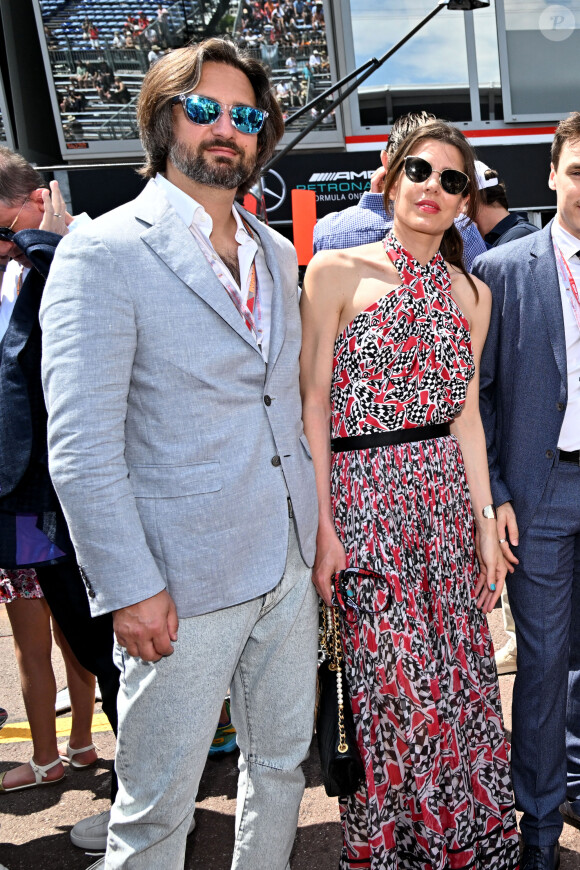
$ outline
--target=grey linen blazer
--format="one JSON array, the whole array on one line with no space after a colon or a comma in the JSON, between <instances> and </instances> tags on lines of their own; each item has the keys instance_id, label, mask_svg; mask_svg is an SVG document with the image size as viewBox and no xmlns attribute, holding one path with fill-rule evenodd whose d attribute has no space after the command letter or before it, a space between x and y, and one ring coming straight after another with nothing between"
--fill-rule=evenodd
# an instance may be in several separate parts
<instances>
[{"instance_id":1,"label":"grey linen blazer","mask_svg":"<svg viewBox=\"0 0 580 870\"><path fill-rule=\"evenodd\" d=\"M492 494L496 505L512 500L521 534L526 530L539 504L555 460L558 440L568 397L566 351L562 305L550 224L541 231L493 249L477 258L472 272L490 286L493 299L490 325L481 363L480 380L480 409L486 436Z\"/></svg>"},{"instance_id":2,"label":"grey linen blazer","mask_svg":"<svg viewBox=\"0 0 580 870\"><path fill-rule=\"evenodd\" d=\"M50 472L66 516L94 615L118 609L168 589L182 618L213 611L263 595L274 587L284 572L289 528L288 495L292 502L302 555L308 566L313 563L317 525L317 504L312 460L302 426L298 374L301 331L298 305L296 256L291 243L244 212L245 218L259 236L274 283L269 361L266 365L249 330L190 233L153 180L139 197L67 236L59 246L44 293L40 316L43 333L43 381L47 406Z\"/></svg>"}]
</instances>

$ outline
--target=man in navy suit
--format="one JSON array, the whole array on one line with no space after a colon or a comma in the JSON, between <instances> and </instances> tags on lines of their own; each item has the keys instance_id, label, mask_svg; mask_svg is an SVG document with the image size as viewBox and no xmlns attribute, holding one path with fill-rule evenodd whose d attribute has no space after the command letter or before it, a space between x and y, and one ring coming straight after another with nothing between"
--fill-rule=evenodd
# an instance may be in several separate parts
<instances>
[{"instance_id":1,"label":"man in navy suit","mask_svg":"<svg viewBox=\"0 0 580 870\"><path fill-rule=\"evenodd\" d=\"M562 829L562 814L571 823L580 822L580 404L580 112L575 112L559 124L552 146L549 185L557 194L557 216L544 230L491 251L475 260L473 272L490 286L493 296L491 322L481 365L481 412L486 434L492 491L497 508L498 534L506 559L514 564L515 572L507 577L517 636L518 666L513 695L512 770L516 807L523 812L521 828L525 846L520 870L550 870L559 866L558 838Z\"/></svg>"}]
</instances>

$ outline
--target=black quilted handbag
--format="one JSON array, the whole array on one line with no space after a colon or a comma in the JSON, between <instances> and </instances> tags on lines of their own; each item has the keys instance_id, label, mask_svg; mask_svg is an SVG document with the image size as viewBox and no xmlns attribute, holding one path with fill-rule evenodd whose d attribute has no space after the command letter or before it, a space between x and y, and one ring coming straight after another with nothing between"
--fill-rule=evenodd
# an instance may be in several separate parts
<instances>
[{"instance_id":1,"label":"black quilted handbag","mask_svg":"<svg viewBox=\"0 0 580 870\"><path fill-rule=\"evenodd\" d=\"M333 608L324 608L324 637L323 644L328 657L320 664L318 671L319 697L316 721L316 732L324 786L328 796L343 796L354 793L364 777L364 770L356 742L354 723L342 661L342 649L338 626L338 615Z\"/></svg>"}]
</instances>

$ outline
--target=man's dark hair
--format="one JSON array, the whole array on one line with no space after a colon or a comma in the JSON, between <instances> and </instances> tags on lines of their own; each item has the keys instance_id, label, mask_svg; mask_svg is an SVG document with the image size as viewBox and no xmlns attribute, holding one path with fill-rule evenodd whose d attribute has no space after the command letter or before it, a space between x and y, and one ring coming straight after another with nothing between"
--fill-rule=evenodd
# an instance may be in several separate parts
<instances>
[{"instance_id":1,"label":"man's dark hair","mask_svg":"<svg viewBox=\"0 0 580 870\"><path fill-rule=\"evenodd\" d=\"M432 121L436 120L436 116L426 111L412 112L398 117L393 123L385 149L388 158L390 159L404 139L411 133L420 127Z\"/></svg>"},{"instance_id":2,"label":"man's dark hair","mask_svg":"<svg viewBox=\"0 0 580 870\"><path fill-rule=\"evenodd\" d=\"M574 142L580 140L580 112L576 112L571 113L567 118L562 120L557 127L551 149L551 161L555 169L557 170L562 149L567 142Z\"/></svg>"},{"instance_id":3,"label":"man's dark hair","mask_svg":"<svg viewBox=\"0 0 580 870\"><path fill-rule=\"evenodd\" d=\"M502 180L499 179L499 175L497 171L489 168L484 171L484 176L487 181L497 177L498 181L497 185L483 188L479 191L480 200L485 205L491 205L498 203L507 210L509 209L505 184Z\"/></svg>"},{"instance_id":4,"label":"man's dark hair","mask_svg":"<svg viewBox=\"0 0 580 870\"><path fill-rule=\"evenodd\" d=\"M475 155L472 147L463 134L454 126L440 120L435 120L421 126L405 137L389 161L384 188L384 202L387 213L393 213L393 207L389 194L404 168L405 157L411 154L418 144L428 140L433 140L456 147L461 153L463 160L463 170L469 178L468 185L462 196L469 197L465 212L470 221L474 221L477 208L478 190L475 165ZM477 298L478 292L474 282L468 274L463 263L463 239L454 222L444 232L440 247L441 253L444 259L460 270L467 278Z\"/></svg>"},{"instance_id":5,"label":"man's dark hair","mask_svg":"<svg viewBox=\"0 0 580 870\"><path fill-rule=\"evenodd\" d=\"M140 173L146 178L152 178L159 172L165 172L167 158L173 142L173 99L180 94L193 91L201 79L203 64L207 62L222 63L238 69L248 77L254 91L257 107L269 113L258 136L257 166L252 176L238 191L246 192L258 178L261 168L267 163L284 131L284 123L280 107L272 92L270 79L263 65L242 51L232 42L223 39L211 38L200 43L173 50L158 61L146 74L138 100L137 115L142 143L145 150L146 162Z\"/></svg>"},{"instance_id":6,"label":"man's dark hair","mask_svg":"<svg viewBox=\"0 0 580 870\"><path fill-rule=\"evenodd\" d=\"M23 200L38 188L46 188L47 185L42 175L19 154L4 146L0 146L0 200L8 206Z\"/></svg>"}]
</instances>

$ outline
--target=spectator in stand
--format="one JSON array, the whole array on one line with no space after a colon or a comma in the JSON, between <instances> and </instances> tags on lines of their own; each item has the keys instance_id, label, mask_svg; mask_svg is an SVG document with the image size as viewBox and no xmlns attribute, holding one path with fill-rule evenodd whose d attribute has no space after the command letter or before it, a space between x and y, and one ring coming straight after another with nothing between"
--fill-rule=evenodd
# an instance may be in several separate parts
<instances>
[{"instance_id":1,"label":"spectator in stand","mask_svg":"<svg viewBox=\"0 0 580 870\"><path fill-rule=\"evenodd\" d=\"M81 26L82 35L82 39L89 42L90 37L89 32L92 25L90 19L86 16Z\"/></svg>"},{"instance_id":2,"label":"spectator in stand","mask_svg":"<svg viewBox=\"0 0 580 870\"><path fill-rule=\"evenodd\" d=\"M159 46L153 45L150 50L147 56L149 67L152 67L159 59L161 55L161 51Z\"/></svg>"},{"instance_id":3,"label":"spectator in stand","mask_svg":"<svg viewBox=\"0 0 580 870\"><path fill-rule=\"evenodd\" d=\"M89 85L91 78L90 74L86 65L82 62L78 62L76 69L76 77L77 81L80 86L85 87Z\"/></svg>"},{"instance_id":4,"label":"spectator in stand","mask_svg":"<svg viewBox=\"0 0 580 870\"><path fill-rule=\"evenodd\" d=\"M124 41L120 35L118 31L114 31L113 38L111 42L111 48L116 49L120 49L124 47Z\"/></svg>"},{"instance_id":5,"label":"spectator in stand","mask_svg":"<svg viewBox=\"0 0 580 870\"><path fill-rule=\"evenodd\" d=\"M275 92L277 101L283 106L287 104L289 94L287 86L284 81L279 81L276 86Z\"/></svg>"},{"instance_id":6,"label":"spectator in stand","mask_svg":"<svg viewBox=\"0 0 580 870\"><path fill-rule=\"evenodd\" d=\"M89 30L89 35L91 47L95 49L99 49L100 47L98 35L98 29L96 25L92 24Z\"/></svg>"},{"instance_id":7,"label":"spectator in stand","mask_svg":"<svg viewBox=\"0 0 580 870\"><path fill-rule=\"evenodd\" d=\"M309 60L309 64L312 71L316 71L320 68L322 63L319 51L316 49L314 49L310 56Z\"/></svg>"},{"instance_id":8,"label":"spectator in stand","mask_svg":"<svg viewBox=\"0 0 580 870\"><path fill-rule=\"evenodd\" d=\"M129 13L126 20L125 25L126 29L130 30L130 32L134 32L137 27L138 27L137 22L133 15Z\"/></svg>"},{"instance_id":9,"label":"spectator in stand","mask_svg":"<svg viewBox=\"0 0 580 870\"><path fill-rule=\"evenodd\" d=\"M131 32L127 31L125 37L125 48L130 49L135 49L136 45L134 40L133 35Z\"/></svg>"},{"instance_id":10,"label":"spectator in stand","mask_svg":"<svg viewBox=\"0 0 580 870\"><path fill-rule=\"evenodd\" d=\"M289 56L285 62L285 66L288 72L292 75L297 74L298 70L296 58L293 56Z\"/></svg>"},{"instance_id":11,"label":"spectator in stand","mask_svg":"<svg viewBox=\"0 0 580 870\"><path fill-rule=\"evenodd\" d=\"M131 101L131 95L124 81L120 78L116 76L112 94L112 98L115 103L126 104Z\"/></svg>"},{"instance_id":12,"label":"spectator in stand","mask_svg":"<svg viewBox=\"0 0 580 870\"><path fill-rule=\"evenodd\" d=\"M63 127L64 136L67 141L80 141L83 139L84 135L82 124L74 115L69 115Z\"/></svg>"},{"instance_id":13,"label":"spectator in stand","mask_svg":"<svg viewBox=\"0 0 580 870\"><path fill-rule=\"evenodd\" d=\"M159 5L157 9L157 27L161 44L167 49L170 45L171 41L169 12L163 5Z\"/></svg>"},{"instance_id":14,"label":"spectator in stand","mask_svg":"<svg viewBox=\"0 0 580 870\"><path fill-rule=\"evenodd\" d=\"M137 25L138 29L142 32L149 26L149 19L142 9L138 14L138 18Z\"/></svg>"}]
</instances>

